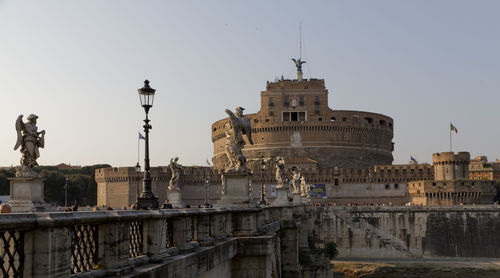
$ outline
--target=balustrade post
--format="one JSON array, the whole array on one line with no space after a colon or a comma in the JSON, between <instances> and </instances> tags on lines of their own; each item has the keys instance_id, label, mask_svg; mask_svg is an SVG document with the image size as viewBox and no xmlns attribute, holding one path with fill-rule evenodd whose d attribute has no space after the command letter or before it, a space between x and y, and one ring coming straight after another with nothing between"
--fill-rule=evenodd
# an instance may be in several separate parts
<instances>
[{"instance_id":1,"label":"balustrade post","mask_svg":"<svg viewBox=\"0 0 500 278\"><path fill-rule=\"evenodd\" d=\"M114 223L100 224L99 227L99 267L101 267L108 271L114 271L118 272L129 269L129 247L130 241L129 226L129 222L112 222Z\"/></svg>"},{"instance_id":2,"label":"balustrade post","mask_svg":"<svg viewBox=\"0 0 500 278\"><path fill-rule=\"evenodd\" d=\"M68 227L51 227L49 228L40 228L35 230L33 234L32 267L32 277L38 277L42 278L47 277L70 277L71 257L71 229Z\"/></svg>"},{"instance_id":3,"label":"balustrade post","mask_svg":"<svg viewBox=\"0 0 500 278\"><path fill-rule=\"evenodd\" d=\"M178 217L173 219L172 223L173 223L172 233L173 233L172 237L173 241L173 246L178 248L179 250L185 248L187 244L189 241L190 243L190 238L188 242L188 240L187 236L188 237L186 229L187 225L187 221L192 219L185 217Z\"/></svg>"},{"instance_id":4,"label":"balustrade post","mask_svg":"<svg viewBox=\"0 0 500 278\"><path fill-rule=\"evenodd\" d=\"M145 254L150 257L151 262L161 262L167 255L167 226L166 219L160 218L162 219L153 219L145 221L144 222Z\"/></svg>"},{"instance_id":5,"label":"balustrade post","mask_svg":"<svg viewBox=\"0 0 500 278\"><path fill-rule=\"evenodd\" d=\"M202 245L210 245L214 240L211 236L211 216L207 214L203 214L196 217L197 219L196 223L197 225L196 230L197 234L196 238L198 242Z\"/></svg>"},{"instance_id":6,"label":"balustrade post","mask_svg":"<svg viewBox=\"0 0 500 278\"><path fill-rule=\"evenodd\" d=\"M239 213L234 213L233 216L235 219L234 224L235 222L234 232L236 236L248 236L255 235L257 232L257 213L255 212L237 212Z\"/></svg>"}]
</instances>

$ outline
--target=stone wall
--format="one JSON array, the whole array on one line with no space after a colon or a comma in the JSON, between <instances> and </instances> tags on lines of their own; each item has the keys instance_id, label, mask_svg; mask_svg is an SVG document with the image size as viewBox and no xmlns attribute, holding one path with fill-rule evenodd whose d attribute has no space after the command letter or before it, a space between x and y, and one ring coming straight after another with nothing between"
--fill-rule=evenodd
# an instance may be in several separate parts
<instances>
[{"instance_id":1,"label":"stone wall","mask_svg":"<svg viewBox=\"0 0 500 278\"><path fill-rule=\"evenodd\" d=\"M500 206L462 206L458 207L328 207L318 208L314 228L316 233L323 241L336 241L340 257L357 257L372 258L383 257L388 258L411 257L500 257L500 234L496 231L500 230Z\"/></svg>"}]
</instances>

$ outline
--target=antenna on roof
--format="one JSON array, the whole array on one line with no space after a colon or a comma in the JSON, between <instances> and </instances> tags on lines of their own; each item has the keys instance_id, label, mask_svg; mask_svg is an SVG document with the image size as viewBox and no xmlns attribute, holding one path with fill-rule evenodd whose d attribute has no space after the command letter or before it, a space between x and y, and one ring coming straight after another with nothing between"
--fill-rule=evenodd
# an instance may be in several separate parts
<instances>
[{"instance_id":1,"label":"antenna on roof","mask_svg":"<svg viewBox=\"0 0 500 278\"><path fill-rule=\"evenodd\" d=\"M301 33L301 22L299 22L299 59L302 60L301 57L302 40Z\"/></svg>"}]
</instances>

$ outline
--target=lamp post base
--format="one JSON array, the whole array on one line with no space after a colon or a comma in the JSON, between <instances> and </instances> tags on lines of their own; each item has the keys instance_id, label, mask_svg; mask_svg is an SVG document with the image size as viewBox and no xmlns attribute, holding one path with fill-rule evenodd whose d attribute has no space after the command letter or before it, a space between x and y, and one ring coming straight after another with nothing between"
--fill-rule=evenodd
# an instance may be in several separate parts
<instances>
[{"instance_id":1,"label":"lamp post base","mask_svg":"<svg viewBox=\"0 0 500 278\"><path fill-rule=\"evenodd\" d=\"M137 199L137 208L140 209L158 209L159 207L158 203L158 199L156 198L152 192L143 192Z\"/></svg>"}]
</instances>

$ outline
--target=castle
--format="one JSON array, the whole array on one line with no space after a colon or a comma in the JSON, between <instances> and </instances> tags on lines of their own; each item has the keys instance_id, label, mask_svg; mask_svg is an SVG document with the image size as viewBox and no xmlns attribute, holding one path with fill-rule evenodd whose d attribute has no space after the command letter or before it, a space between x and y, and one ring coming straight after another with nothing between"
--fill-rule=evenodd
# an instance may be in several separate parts
<instances>
[{"instance_id":1,"label":"castle","mask_svg":"<svg viewBox=\"0 0 500 278\"><path fill-rule=\"evenodd\" d=\"M469 153L442 153L433 155L433 165L413 163L392 166L394 148L393 137L393 119L385 115L363 111L333 110L328 107L328 92L323 79L303 79L299 70L296 79L290 80L283 79L266 83L266 90L261 92L261 109L256 113L244 115L251 120L254 145L246 144L243 152L253 173L251 195L255 200L259 198L262 184L266 184L266 198L272 200L275 196L276 183L273 160L279 156L285 158L287 170L297 166L311 188L313 202L326 202L344 205L350 203L363 205L380 203L400 205L414 201L421 205L472 203L491 203L496 192L493 182L476 182L467 180L470 157ZM204 204L205 190L208 191L208 202L212 203L221 197L221 175L228 164L225 152L225 138L229 125L227 117L212 124L212 139L214 146L213 167L185 167L179 182L185 204L197 205ZM98 184L98 205L109 205L115 207L128 206L135 202L136 196L140 193L142 174L131 167L96 169L96 180ZM153 181L152 189L161 204L166 200L166 192L171 174L168 167L153 167L151 173ZM483 166L482 171L489 167L474 162L473 167ZM263 160L266 164L266 171L260 169ZM452 182L453 186L445 184Z\"/></svg>"}]
</instances>

